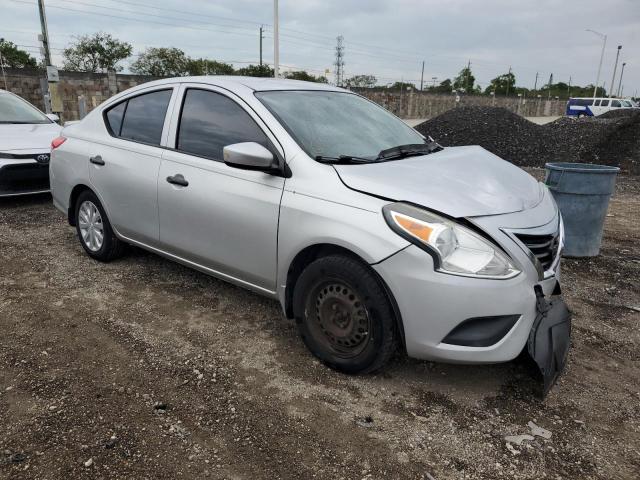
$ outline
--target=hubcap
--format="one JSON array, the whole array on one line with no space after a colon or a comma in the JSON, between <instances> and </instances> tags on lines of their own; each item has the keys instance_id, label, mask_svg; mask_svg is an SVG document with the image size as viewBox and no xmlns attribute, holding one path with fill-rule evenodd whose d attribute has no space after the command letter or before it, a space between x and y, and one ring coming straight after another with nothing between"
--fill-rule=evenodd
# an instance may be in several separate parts
<instances>
[{"instance_id":1,"label":"hubcap","mask_svg":"<svg viewBox=\"0 0 640 480\"><path fill-rule=\"evenodd\" d=\"M78 216L78 224L82 240L85 246L91 251L96 252L100 250L103 244L104 236L104 225L99 210L93 202L87 200L82 203L79 209Z\"/></svg>"},{"instance_id":2,"label":"hubcap","mask_svg":"<svg viewBox=\"0 0 640 480\"><path fill-rule=\"evenodd\" d=\"M358 294L349 286L341 282L332 282L319 285L309 298L309 303L314 302L307 310L309 316L313 316L311 325L318 340L337 354L344 357L352 357L361 353L368 344L370 332L370 320L366 309Z\"/></svg>"}]
</instances>

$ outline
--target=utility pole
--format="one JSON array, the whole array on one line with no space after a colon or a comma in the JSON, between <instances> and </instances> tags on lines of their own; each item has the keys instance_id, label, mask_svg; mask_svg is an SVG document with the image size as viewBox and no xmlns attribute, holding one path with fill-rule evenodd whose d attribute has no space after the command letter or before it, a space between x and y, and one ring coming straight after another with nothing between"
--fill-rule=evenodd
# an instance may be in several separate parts
<instances>
[{"instance_id":1,"label":"utility pole","mask_svg":"<svg viewBox=\"0 0 640 480\"><path fill-rule=\"evenodd\" d=\"M423 59L422 66L421 80L420 85L420 91L424 91L423 90L424 72L425 62Z\"/></svg>"},{"instance_id":2,"label":"utility pole","mask_svg":"<svg viewBox=\"0 0 640 480\"><path fill-rule=\"evenodd\" d=\"M508 71L507 80L506 93L506 97L508 97L509 93L510 83L512 67L510 66Z\"/></svg>"},{"instance_id":3,"label":"utility pole","mask_svg":"<svg viewBox=\"0 0 640 480\"><path fill-rule=\"evenodd\" d=\"M614 66L613 75L610 89L611 87L609 98L611 98L613 94L615 83L615 79L617 67L620 51L623 45L619 45L617 48L616 60Z\"/></svg>"},{"instance_id":4,"label":"utility pole","mask_svg":"<svg viewBox=\"0 0 640 480\"><path fill-rule=\"evenodd\" d=\"M470 74L470 68L471 62L469 59L467 66L465 78L465 93L469 92L468 91L468 86Z\"/></svg>"},{"instance_id":5,"label":"utility pole","mask_svg":"<svg viewBox=\"0 0 640 480\"><path fill-rule=\"evenodd\" d=\"M343 83L344 77L344 64L345 66L344 57L344 51L343 36L339 35L337 38L337 44L335 48L335 60L334 64L335 68L335 78L336 86L340 87Z\"/></svg>"},{"instance_id":6,"label":"utility pole","mask_svg":"<svg viewBox=\"0 0 640 480\"><path fill-rule=\"evenodd\" d=\"M553 82L553 73L551 73L550 76L548 86L548 100L550 100L550 94L551 86Z\"/></svg>"},{"instance_id":7,"label":"utility pole","mask_svg":"<svg viewBox=\"0 0 640 480\"><path fill-rule=\"evenodd\" d=\"M617 96L620 97L621 97L621 91L622 81L624 70L626 63L627 62L623 62L622 65L619 81L618 89L617 92Z\"/></svg>"},{"instance_id":8,"label":"utility pole","mask_svg":"<svg viewBox=\"0 0 640 480\"><path fill-rule=\"evenodd\" d=\"M606 44L607 39L607 35L601 33L594 30L589 29L585 30L597 35L603 39L603 43L600 58L597 76L596 82L595 83L593 96L594 98L597 96L597 92L601 71L602 65Z\"/></svg>"},{"instance_id":9,"label":"utility pole","mask_svg":"<svg viewBox=\"0 0 640 480\"><path fill-rule=\"evenodd\" d=\"M279 77L279 27L278 4L278 0L274 0L274 77L277 78Z\"/></svg>"},{"instance_id":10,"label":"utility pole","mask_svg":"<svg viewBox=\"0 0 640 480\"><path fill-rule=\"evenodd\" d=\"M0 66L2 70L2 74L4 81L5 90L9 91L8 90L8 88L6 76L4 68L4 62L1 50L0 52Z\"/></svg>"},{"instance_id":11,"label":"utility pole","mask_svg":"<svg viewBox=\"0 0 640 480\"><path fill-rule=\"evenodd\" d=\"M259 65L262 66L263 64L263 25L260 26L259 37Z\"/></svg>"},{"instance_id":12,"label":"utility pole","mask_svg":"<svg viewBox=\"0 0 640 480\"><path fill-rule=\"evenodd\" d=\"M539 75L539 74L537 71L536 74L534 86L534 91L538 90L537 89L537 83Z\"/></svg>"},{"instance_id":13,"label":"utility pole","mask_svg":"<svg viewBox=\"0 0 640 480\"><path fill-rule=\"evenodd\" d=\"M46 66L51 65L51 60L47 26L44 3L44 0L38 0L38 5L40 21L41 25L42 37L42 42L44 50L44 58Z\"/></svg>"}]
</instances>

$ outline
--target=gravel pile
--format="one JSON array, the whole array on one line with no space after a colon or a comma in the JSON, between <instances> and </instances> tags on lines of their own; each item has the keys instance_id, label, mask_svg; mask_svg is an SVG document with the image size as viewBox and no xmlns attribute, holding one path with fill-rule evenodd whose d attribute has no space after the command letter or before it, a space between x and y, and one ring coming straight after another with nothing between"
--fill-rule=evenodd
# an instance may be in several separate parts
<instances>
[{"instance_id":1,"label":"gravel pile","mask_svg":"<svg viewBox=\"0 0 640 480\"><path fill-rule=\"evenodd\" d=\"M595 118L591 117L577 119L565 117L544 125L537 125L506 109L499 107L464 106L450 110L417 126L417 131L431 136L444 146L478 145L519 166L542 167L548 162L561 161L587 163L597 163L618 166L628 173L640 174L640 113L629 110Z\"/></svg>"}]
</instances>

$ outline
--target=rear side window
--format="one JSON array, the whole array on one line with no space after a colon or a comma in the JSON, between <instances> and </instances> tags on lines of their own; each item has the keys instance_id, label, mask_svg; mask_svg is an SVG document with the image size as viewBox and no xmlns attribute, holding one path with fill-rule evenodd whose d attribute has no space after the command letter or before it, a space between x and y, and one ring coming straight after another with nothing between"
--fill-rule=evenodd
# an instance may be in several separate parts
<instances>
[{"instance_id":1,"label":"rear side window","mask_svg":"<svg viewBox=\"0 0 640 480\"><path fill-rule=\"evenodd\" d=\"M109 110L106 115L108 124L112 134L116 136L120 136L121 129L123 117L127 102L122 102Z\"/></svg>"},{"instance_id":2,"label":"rear side window","mask_svg":"<svg viewBox=\"0 0 640 480\"><path fill-rule=\"evenodd\" d=\"M168 89L135 96L113 107L106 112L106 120L112 135L125 139L155 145L160 145L162 132L166 114L172 91Z\"/></svg>"},{"instance_id":3,"label":"rear side window","mask_svg":"<svg viewBox=\"0 0 640 480\"><path fill-rule=\"evenodd\" d=\"M608 99L606 100L602 100L601 105L603 107L605 107L609 105L609 101Z\"/></svg>"},{"instance_id":4,"label":"rear side window","mask_svg":"<svg viewBox=\"0 0 640 480\"><path fill-rule=\"evenodd\" d=\"M197 89L187 89L182 108L176 144L176 150L197 155L220 161L223 161L223 148L228 145L245 142L256 142L269 149L269 142L266 136L251 117L236 102L221 94L209 91Z\"/></svg>"}]
</instances>

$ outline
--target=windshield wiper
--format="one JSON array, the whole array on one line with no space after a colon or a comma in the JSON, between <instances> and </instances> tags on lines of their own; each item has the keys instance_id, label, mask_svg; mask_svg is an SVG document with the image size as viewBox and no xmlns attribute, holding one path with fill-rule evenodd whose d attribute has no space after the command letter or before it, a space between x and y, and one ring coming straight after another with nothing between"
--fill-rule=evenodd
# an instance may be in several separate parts
<instances>
[{"instance_id":1,"label":"windshield wiper","mask_svg":"<svg viewBox=\"0 0 640 480\"><path fill-rule=\"evenodd\" d=\"M341 155L337 157L326 156L320 155L315 156L315 160L322 163L333 164L356 164L371 163L373 160L361 157L347 155Z\"/></svg>"},{"instance_id":2,"label":"windshield wiper","mask_svg":"<svg viewBox=\"0 0 640 480\"><path fill-rule=\"evenodd\" d=\"M401 145L380 151L375 161L377 162L391 160L405 158L411 156L426 155L440 150L443 148L433 140L431 138L429 142L422 144L411 144Z\"/></svg>"}]
</instances>

